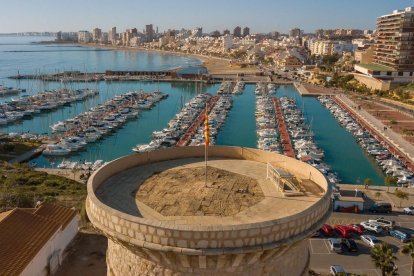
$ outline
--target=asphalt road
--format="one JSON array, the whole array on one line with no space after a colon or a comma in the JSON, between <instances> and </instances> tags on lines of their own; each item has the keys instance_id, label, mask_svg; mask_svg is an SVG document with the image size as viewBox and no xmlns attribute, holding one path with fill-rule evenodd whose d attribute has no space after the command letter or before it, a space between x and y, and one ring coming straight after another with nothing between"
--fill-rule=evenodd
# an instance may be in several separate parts
<instances>
[{"instance_id":1,"label":"asphalt road","mask_svg":"<svg viewBox=\"0 0 414 276\"><path fill-rule=\"evenodd\" d=\"M363 275L381 275L380 270L376 269L371 260L370 255L370 248L360 239L359 235L353 235L360 252L351 253L347 252L340 254L334 253L329 250L327 238L323 237L317 238L311 238L309 241L309 248L311 256L310 268L317 272L325 274L329 273L329 267L334 264L343 266L348 273L353 273ZM333 213L328 223L332 225L339 224L344 224L359 223L362 221L382 216L388 219L395 221L397 228L410 233L414 236L414 216L409 216L398 213L395 213L390 215ZM410 257L398 252L403 244L398 240L385 234L375 235L381 240L389 244L396 254L398 260L396 263L398 267L398 273L402 276L410 276L411 262ZM337 239L341 236L336 235Z\"/></svg>"}]
</instances>

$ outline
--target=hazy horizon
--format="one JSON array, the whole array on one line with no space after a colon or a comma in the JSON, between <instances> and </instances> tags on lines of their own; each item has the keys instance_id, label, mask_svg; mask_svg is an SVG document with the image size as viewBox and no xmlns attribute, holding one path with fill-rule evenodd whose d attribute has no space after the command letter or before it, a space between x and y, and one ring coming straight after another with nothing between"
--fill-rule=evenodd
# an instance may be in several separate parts
<instances>
[{"instance_id":1,"label":"hazy horizon","mask_svg":"<svg viewBox=\"0 0 414 276\"><path fill-rule=\"evenodd\" d=\"M189 0L171 1L162 0L147 2L140 2L124 0L115 1L107 0L90 0L86 1L76 0L71 1L51 0L36 1L28 0L15 1L7 0L2 3L3 15L0 19L0 33L33 32L45 32L91 30L96 27L108 31L112 26L116 26L120 32L133 27L143 30L146 24L154 24L154 29L158 26L160 32L169 29L191 29L198 26L203 27L203 32L207 33L216 30L222 31L227 28L232 31L235 26L249 27L252 33L265 33L273 31L279 31L285 33L290 29L298 27L310 33L319 28L327 29L344 28L367 29L375 29L375 19L379 16L389 13L396 9L401 9L414 5L413 0L369 0L359 1L355 0L341 1L319 0L297 0L293 1L283 0L274 1L264 0L259 3L245 0L237 1L227 1L211 0L203 4Z\"/></svg>"}]
</instances>

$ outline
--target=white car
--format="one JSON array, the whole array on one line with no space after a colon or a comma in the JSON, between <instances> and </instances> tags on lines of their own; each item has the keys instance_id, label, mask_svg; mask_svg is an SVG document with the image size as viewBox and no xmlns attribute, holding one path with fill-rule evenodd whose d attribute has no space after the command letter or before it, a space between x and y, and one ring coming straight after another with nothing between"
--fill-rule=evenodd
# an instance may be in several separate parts
<instances>
[{"instance_id":1,"label":"white car","mask_svg":"<svg viewBox=\"0 0 414 276\"><path fill-rule=\"evenodd\" d=\"M374 236L368 235L361 235L361 240L367 244L369 246L373 248L378 245L382 243L381 241Z\"/></svg>"},{"instance_id":2,"label":"white car","mask_svg":"<svg viewBox=\"0 0 414 276\"><path fill-rule=\"evenodd\" d=\"M330 266L330 274L336 276L346 276L347 274L342 266L338 265L334 265Z\"/></svg>"},{"instance_id":3,"label":"white car","mask_svg":"<svg viewBox=\"0 0 414 276\"><path fill-rule=\"evenodd\" d=\"M387 229L393 229L395 225L395 222L390 220L387 220L382 217L380 217L375 219L371 219L367 222L370 222L379 225L384 228Z\"/></svg>"},{"instance_id":4,"label":"white car","mask_svg":"<svg viewBox=\"0 0 414 276\"><path fill-rule=\"evenodd\" d=\"M404 213L408 215L414 215L414 206L409 206L411 207L407 207L403 209Z\"/></svg>"},{"instance_id":5,"label":"white car","mask_svg":"<svg viewBox=\"0 0 414 276\"><path fill-rule=\"evenodd\" d=\"M378 234L382 232L383 230L383 229L380 225L373 222L368 221L364 221L360 223L366 230L374 232Z\"/></svg>"}]
</instances>

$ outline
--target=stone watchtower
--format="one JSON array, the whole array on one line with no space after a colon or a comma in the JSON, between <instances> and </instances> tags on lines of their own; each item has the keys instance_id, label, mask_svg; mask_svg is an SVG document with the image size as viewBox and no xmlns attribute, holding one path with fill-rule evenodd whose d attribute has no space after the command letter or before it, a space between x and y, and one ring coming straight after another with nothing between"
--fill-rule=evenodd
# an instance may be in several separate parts
<instances>
[{"instance_id":1,"label":"stone watchtower","mask_svg":"<svg viewBox=\"0 0 414 276\"><path fill-rule=\"evenodd\" d=\"M308 270L309 255L307 238L320 228L330 213L330 188L324 176L310 165L282 155L247 148L210 146L206 182L203 158L204 147L172 148L124 157L111 162L94 173L88 182L87 213L92 223L108 237L107 263L109 275L229 275L304 275Z\"/></svg>"}]
</instances>

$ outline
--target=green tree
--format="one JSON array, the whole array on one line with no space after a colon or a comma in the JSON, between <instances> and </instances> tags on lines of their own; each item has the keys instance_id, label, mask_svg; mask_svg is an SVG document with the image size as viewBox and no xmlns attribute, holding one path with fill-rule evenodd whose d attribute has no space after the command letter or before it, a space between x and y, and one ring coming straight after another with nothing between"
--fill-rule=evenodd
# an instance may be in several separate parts
<instances>
[{"instance_id":1,"label":"green tree","mask_svg":"<svg viewBox=\"0 0 414 276\"><path fill-rule=\"evenodd\" d=\"M372 183L372 179L371 178L367 178L365 179L364 180L364 185L365 189L369 189L369 187Z\"/></svg>"},{"instance_id":2,"label":"green tree","mask_svg":"<svg viewBox=\"0 0 414 276\"><path fill-rule=\"evenodd\" d=\"M387 192L389 192L390 185L391 186L395 186L398 180L397 178L391 176L387 176L386 178L385 176L384 183L387 187Z\"/></svg>"},{"instance_id":3,"label":"green tree","mask_svg":"<svg viewBox=\"0 0 414 276\"><path fill-rule=\"evenodd\" d=\"M401 190L397 188L396 189L394 193L395 196L400 200L399 202L399 206L401 209L402 201L403 200L407 200L409 199L409 195L408 193Z\"/></svg>"},{"instance_id":4,"label":"green tree","mask_svg":"<svg viewBox=\"0 0 414 276\"><path fill-rule=\"evenodd\" d=\"M406 255L409 255L411 258L411 276L414 276L414 241L413 239L408 243L406 244L402 247L401 252Z\"/></svg>"},{"instance_id":5,"label":"green tree","mask_svg":"<svg viewBox=\"0 0 414 276\"><path fill-rule=\"evenodd\" d=\"M394 272L395 261L399 259L394 255L394 254L391 248L386 243L382 243L378 246L374 247L371 251L371 257L373 264L374 262L375 267L381 270L383 276L385 276L389 275Z\"/></svg>"},{"instance_id":6,"label":"green tree","mask_svg":"<svg viewBox=\"0 0 414 276\"><path fill-rule=\"evenodd\" d=\"M380 193L382 192L377 191L375 194L376 199L379 200L382 194Z\"/></svg>"}]
</instances>

